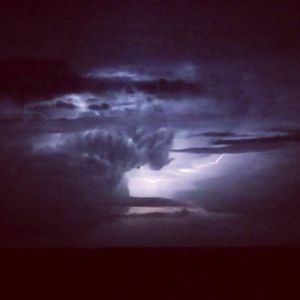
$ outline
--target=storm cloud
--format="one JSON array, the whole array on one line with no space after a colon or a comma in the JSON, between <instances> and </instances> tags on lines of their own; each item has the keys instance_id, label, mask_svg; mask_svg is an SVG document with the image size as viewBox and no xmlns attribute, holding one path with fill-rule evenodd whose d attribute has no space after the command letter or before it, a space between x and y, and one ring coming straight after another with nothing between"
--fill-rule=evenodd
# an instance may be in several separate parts
<instances>
[{"instance_id":1,"label":"storm cloud","mask_svg":"<svg viewBox=\"0 0 300 300\"><path fill-rule=\"evenodd\" d=\"M182 149L171 149L172 152L201 153L217 154L228 153L242 153L253 152L270 151L294 145L299 147L300 139L300 134L291 134L289 135L280 135L264 137L253 138L235 139L222 139L213 141L212 144L215 146L209 147L190 148ZM213 136L220 136L217 134L213 134Z\"/></svg>"},{"instance_id":2,"label":"storm cloud","mask_svg":"<svg viewBox=\"0 0 300 300\"><path fill-rule=\"evenodd\" d=\"M0 176L1 188L1 216L2 222L1 231L4 236L10 236L11 242L17 237L22 236L29 242L41 236L57 242L67 238L73 241L85 234L88 229L108 219L120 216L127 210L126 205L113 205L129 197L126 183L123 179L123 174L129 170L147 164L156 169L161 168L169 162L168 155L173 136L168 130L163 128L153 132L144 132L138 131L134 139L124 134L103 130L92 131L74 134L56 135L49 139L36 139L32 147L6 145L1 151L1 163L2 167Z\"/></svg>"},{"instance_id":3,"label":"storm cloud","mask_svg":"<svg viewBox=\"0 0 300 300\"><path fill-rule=\"evenodd\" d=\"M195 1L136 1L130 2L110 1L104 3L97 1L11 1L3 3L0 13L1 42L0 55L0 220L1 246L133 246L170 246L299 244L299 148L300 83L299 78L299 17L295 5L285 2L268 4L247 0L234 3Z\"/></svg>"}]
</instances>

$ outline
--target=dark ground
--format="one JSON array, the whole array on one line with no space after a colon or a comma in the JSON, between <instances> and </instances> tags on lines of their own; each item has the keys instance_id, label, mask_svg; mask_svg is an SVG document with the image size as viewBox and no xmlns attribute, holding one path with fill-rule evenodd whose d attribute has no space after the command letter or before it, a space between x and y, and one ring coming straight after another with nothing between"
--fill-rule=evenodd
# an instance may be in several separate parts
<instances>
[{"instance_id":1,"label":"dark ground","mask_svg":"<svg viewBox=\"0 0 300 300\"><path fill-rule=\"evenodd\" d=\"M6 290L12 299L21 299L30 294L42 299L48 298L55 299L65 298L70 299L80 295L80 299L92 299L101 296L100 299L174 299L178 297L185 299L274 299L278 296L282 299L297 299L297 284L300 273L300 248L211 248L193 249L185 248L168 249L164 248L158 249L118 248L120 249L86 250L51 249L43 250L2 250L0 254L2 292Z\"/></svg>"}]
</instances>

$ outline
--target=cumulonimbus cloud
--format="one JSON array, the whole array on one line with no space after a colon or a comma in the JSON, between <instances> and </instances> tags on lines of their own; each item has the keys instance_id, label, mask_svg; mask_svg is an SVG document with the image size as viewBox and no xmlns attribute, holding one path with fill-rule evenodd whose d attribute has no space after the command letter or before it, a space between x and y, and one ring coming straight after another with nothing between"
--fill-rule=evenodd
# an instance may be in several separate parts
<instances>
[{"instance_id":1,"label":"cumulonimbus cloud","mask_svg":"<svg viewBox=\"0 0 300 300\"><path fill-rule=\"evenodd\" d=\"M60 136L62 141L56 141L56 145L47 144L43 147L37 147L32 150L28 147L14 145L14 149L10 149L9 145L1 149L0 161L2 166L0 173L1 210L0 215L2 222L0 231L3 236L18 236L18 241L22 243L21 235L27 240L36 239L40 234L45 238L50 237L54 240L68 238L72 240L77 236L84 235L87 230L104 220L121 214L128 209L125 205L113 205L128 197L128 190L125 181L121 178L126 171L144 164L148 164L155 169L162 168L169 160L168 156L173 137L172 131L162 128L152 132L148 130L138 130L132 138L126 133L121 134L116 131L96 130Z\"/></svg>"}]
</instances>

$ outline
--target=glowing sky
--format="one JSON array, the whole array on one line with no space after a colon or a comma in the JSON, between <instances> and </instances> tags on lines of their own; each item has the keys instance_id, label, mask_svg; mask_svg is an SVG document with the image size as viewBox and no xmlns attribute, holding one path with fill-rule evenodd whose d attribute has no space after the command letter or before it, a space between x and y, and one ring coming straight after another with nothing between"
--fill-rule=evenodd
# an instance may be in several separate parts
<instances>
[{"instance_id":1,"label":"glowing sky","mask_svg":"<svg viewBox=\"0 0 300 300\"><path fill-rule=\"evenodd\" d=\"M208 175L217 171L219 166L215 166L219 164L224 155L214 155L208 158L201 158L188 154L176 154L172 156L175 159L162 169L158 171L152 170L148 166L143 166L138 169L133 169L126 174L128 181L129 192L131 196L142 197L157 197L176 198L176 194L178 191L182 191L193 188L193 184L200 179ZM206 170L214 167L215 170Z\"/></svg>"}]
</instances>

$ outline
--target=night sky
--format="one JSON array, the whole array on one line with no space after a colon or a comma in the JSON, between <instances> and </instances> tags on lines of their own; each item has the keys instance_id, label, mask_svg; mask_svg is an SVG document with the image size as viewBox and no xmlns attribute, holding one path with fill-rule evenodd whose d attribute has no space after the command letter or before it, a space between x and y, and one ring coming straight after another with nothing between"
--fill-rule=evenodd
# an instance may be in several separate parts
<instances>
[{"instance_id":1,"label":"night sky","mask_svg":"<svg viewBox=\"0 0 300 300\"><path fill-rule=\"evenodd\" d=\"M0 247L112 247L135 246L141 247L232 246L291 246L300 245L300 43L300 6L294 1L134 1L2 1L0 13L0 221Z\"/></svg>"}]
</instances>

